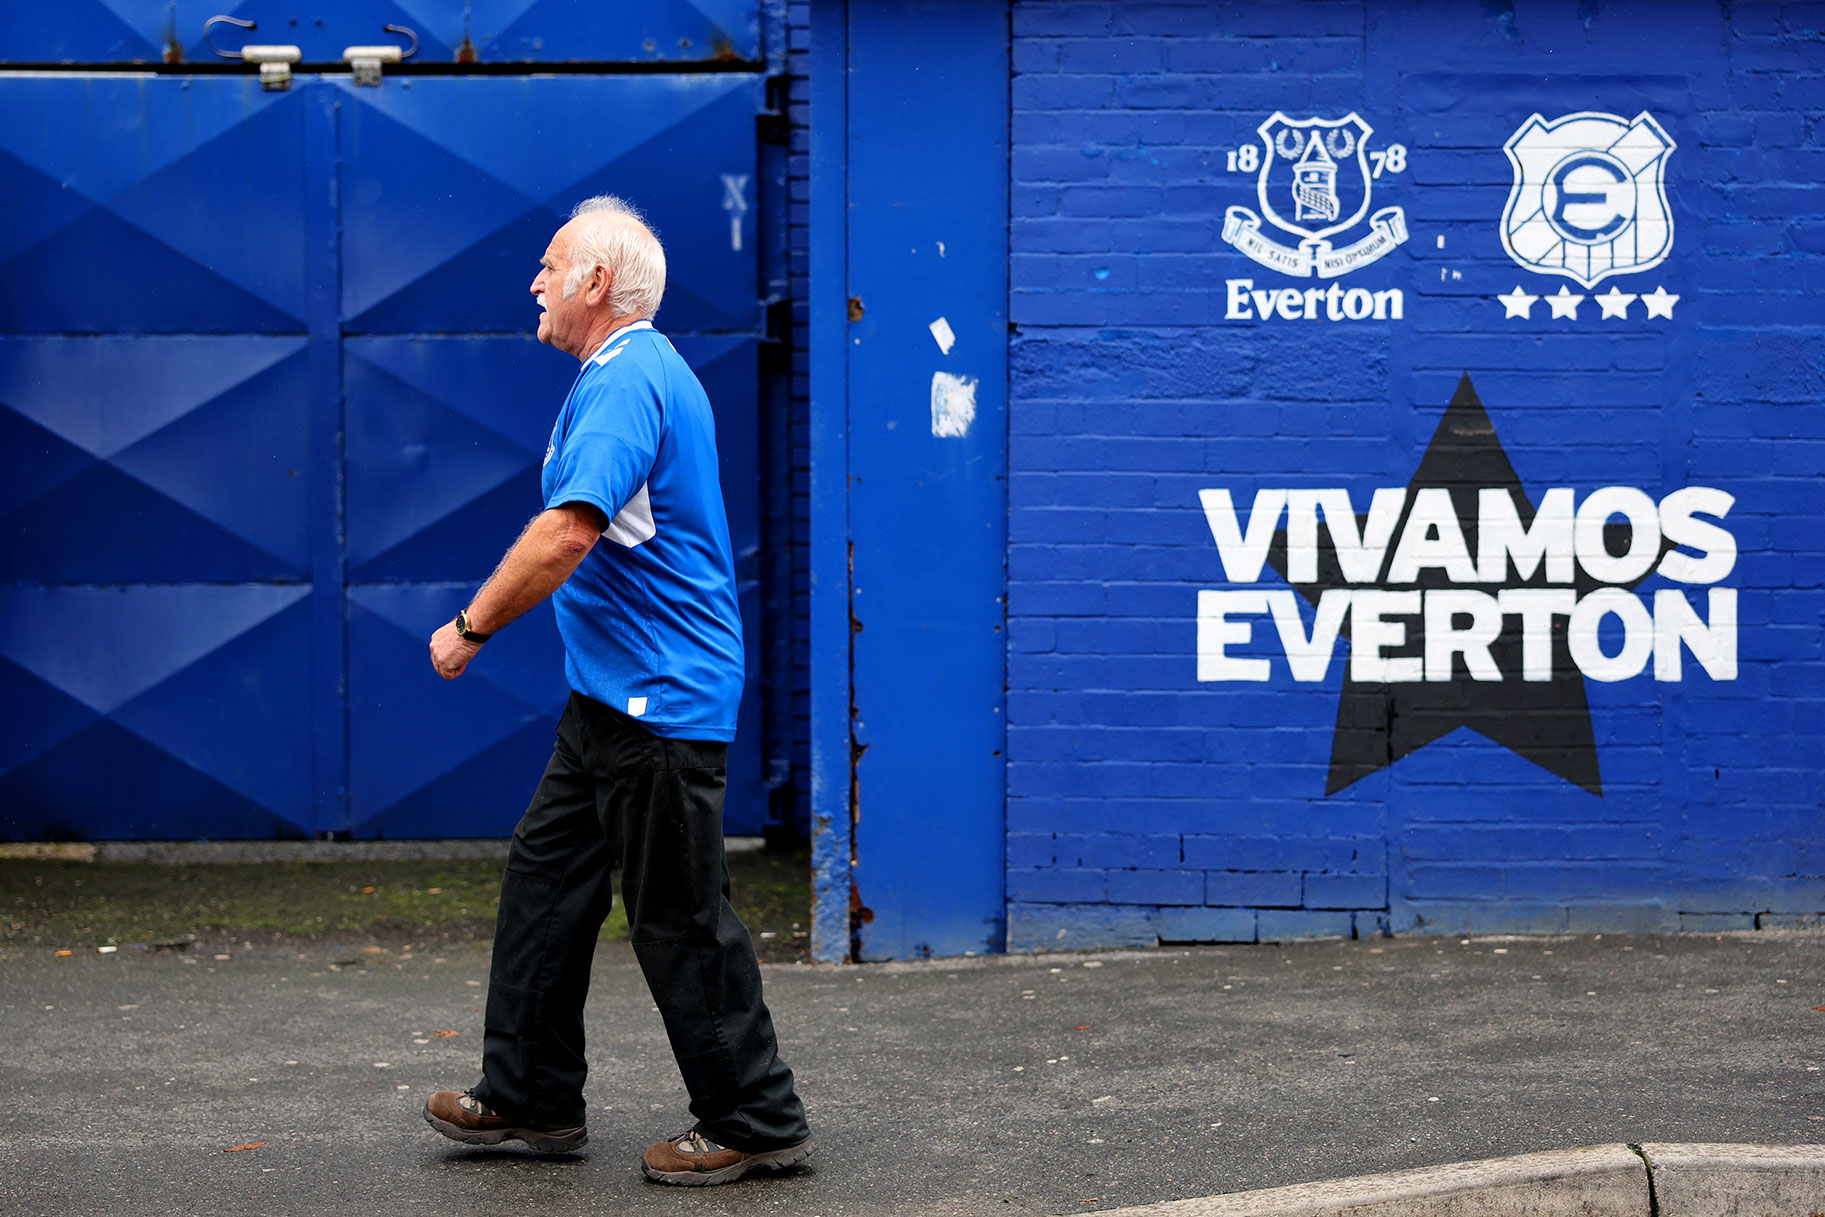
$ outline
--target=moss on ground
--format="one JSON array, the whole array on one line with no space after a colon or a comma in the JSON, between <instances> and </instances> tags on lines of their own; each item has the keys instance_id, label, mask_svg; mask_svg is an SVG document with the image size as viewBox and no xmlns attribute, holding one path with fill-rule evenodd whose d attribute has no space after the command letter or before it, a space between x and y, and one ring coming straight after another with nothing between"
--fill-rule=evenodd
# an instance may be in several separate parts
<instances>
[{"instance_id":1,"label":"moss on ground","mask_svg":"<svg viewBox=\"0 0 1825 1217\"><path fill-rule=\"evenodd\" d=\"M0 859L0 945L10 949L76 950L101 946L243 939L315 941L356 937L418 941L477 941L491 937L503 866L499 861L349 861L184 865ZM730 858L732 902L752 933L763 961L807 959L810 897L809 856L802 851L737 853ZM625 941L628 927L617 895L617 902L600 935L604 941Z\"/></svg>"}]
</instances>

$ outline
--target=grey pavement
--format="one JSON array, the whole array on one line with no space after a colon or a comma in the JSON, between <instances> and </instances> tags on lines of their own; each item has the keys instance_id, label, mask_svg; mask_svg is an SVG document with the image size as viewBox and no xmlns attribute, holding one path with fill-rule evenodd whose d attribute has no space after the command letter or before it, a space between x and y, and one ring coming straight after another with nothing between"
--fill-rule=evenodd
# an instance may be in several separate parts
<instances>
[{"instance_id":1,"label":"grey pavement","mask_svg":"<svg viewBox=\"0 0 1825 1217\"><path fill-rule=\"evenodd\" d=\"M625 946L600 949L591 1008L590 1146L574 1159L466 1149L431 1134L418 1115L427 1092L476 1080L488 948L201 946L185 954L0 952L0 1213L245 1214L520 1213L1068 1214L1575 1146L1652 1142L1818 1143L1825 1128L1825 938L1791 932L1737 935L1365 940L841 967L769 966L766 991L821 1144L807 1171L703 1191L661 1188L640 1179L636 1157L648 1141L688 1126L684 1095L636 965Z\"/></svg>"}]
</instances>

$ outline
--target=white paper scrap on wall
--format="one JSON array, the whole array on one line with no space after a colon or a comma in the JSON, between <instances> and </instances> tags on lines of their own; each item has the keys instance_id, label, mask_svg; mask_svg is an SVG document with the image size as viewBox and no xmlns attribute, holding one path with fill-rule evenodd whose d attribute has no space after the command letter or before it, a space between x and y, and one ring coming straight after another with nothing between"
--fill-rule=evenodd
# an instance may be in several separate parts
<instances>
[{"instance_id":1,"label":"white paper scrap on wall","mask_svg":"<svg viewBox=\"0 0 1825 1217\"><path fill-rule=\"evenodd\" d=\"M932 435L940 437L961 437L967 435L975 416L975 391L979 379L935 371L931 383L931 423Z\"/></svg>"},{"instance_id":2,"label":"white paper scrap on wall","mask_svg":"<svg viewBox=\"0 0 1825 1217\"><path fill-rule=\"evenodd\" d=\"M955 343L955 335L946 318L941 316L934 321L928 327L943 354L948 355Z\"/></svg>"}]
</instances>

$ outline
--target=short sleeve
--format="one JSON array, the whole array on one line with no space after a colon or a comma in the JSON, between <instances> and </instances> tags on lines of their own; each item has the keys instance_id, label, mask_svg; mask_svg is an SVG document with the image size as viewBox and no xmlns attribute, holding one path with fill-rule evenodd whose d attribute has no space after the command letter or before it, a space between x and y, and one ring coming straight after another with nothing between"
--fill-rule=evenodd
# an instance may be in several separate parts
<instances>
[{"instance_id":1,"label":"short sleeve","mask_svg":"<svg viewBox=\"0 0 1825 1217\"><path fill-rule=\"evenodd\" d=\"M547 509L578 501L592 504L612 521L648 480L659 449L662 421L657 395L644 377L625 375L637 369L631 367L580 388L568 428L558 441L552 459L557 468L544 502Z\"/></svg>"}]
</instances>

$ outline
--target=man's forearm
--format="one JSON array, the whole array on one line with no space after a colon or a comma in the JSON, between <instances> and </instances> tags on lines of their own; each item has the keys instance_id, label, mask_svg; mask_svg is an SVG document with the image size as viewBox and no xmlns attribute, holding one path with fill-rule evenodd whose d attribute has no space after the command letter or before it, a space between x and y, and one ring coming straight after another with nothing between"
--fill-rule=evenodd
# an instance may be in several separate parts
<instances>
[{"instance_id":1,"label":"man's forearm","mask_svg":"<svg viewBox=\"0 0 1825 1217\"><path fill-rule=\"evenodd\" d=\"M571 576L592 548L601 531L594 518L600 514L585 504L567 504L548 510L533 518L468 606L468 619L472 630L486 634L501 629L547 598Z\"/></svg>"}]
</instances>

